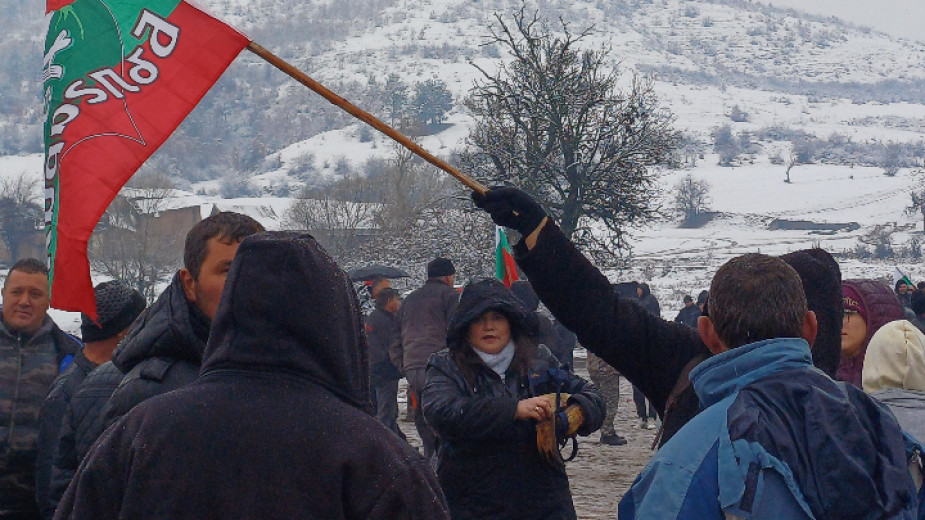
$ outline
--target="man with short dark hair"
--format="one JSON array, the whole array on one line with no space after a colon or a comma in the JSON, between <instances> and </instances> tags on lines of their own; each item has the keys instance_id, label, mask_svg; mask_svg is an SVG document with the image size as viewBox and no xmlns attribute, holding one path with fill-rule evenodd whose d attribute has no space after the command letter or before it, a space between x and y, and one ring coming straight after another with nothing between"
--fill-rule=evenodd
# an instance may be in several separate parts
<instances>
[{"instance_id":1,"label":"man with short dark hair","mask_svg":"<svg viewBox=\"0 0 925 520\"><path fill-rule=\"evenodd\" d=\"M701 308L695 305L691 295L685 295L683 299L684 305L674 320L675 323L680 323L688 326L692 328L696 328L698 319L701 314Z\"/></svg>"},{"instance_id":2,"label":"man with short dark hair","mask_svg":"<svg viewBox=\"0 0 925 520\"><path fill-rule=\"evenodd\" d=\"M55 462L59 448L59 438L63 431L70 429L69 407L72 398L81 384L93 369L110 360L113 352L134 321L146 307L146 301L139 292L117 279L97 284L94 290L98 317L96 321L85 314L81 314L81 332L83 346L67 369L55 380L42 405L40 418L41 428L38 440L36 480L36 498L44 518L49 519L53 517L60 494L51 492L56 479L60 479L64 476L55 470ZM57 485L65 489L70 479L69 475Z\"/></svg>"},{"instance_id":3,"label":"man with short dark hair","mask_svg":"<svg viewBox=\"0 0 925 520\"><path fill-rule=\"evenodd\" d=\"M448 321L458 302L459 295L453 287L455 276L455 268L451 260L439 257L427 264L427 280L424 285L406 297L399 312L400 334L392 344L390 354L393 359L401 359L403 372L413 392L419 397L424 386L426 365L431 355L446 347L446 337ZM419 407L415 412L415 425L421 437L426 457L430 458L436 447L436 436L424 419Z\"/></svg>"},{"instance_id":4,"label":"man with short dark hair","mask_svg":"<svg viewBox=\"0 0 925 520\"><path fill-rule=\"evenodd\" d=\"M80 347L80 343L63 332L47 314L50 303L48 271L44 263L36 259L28 258L17 261L10 269L3 285L0 327L0 434L0 519L41 519L35 498L36 482L36 452L40 426L40 409L45 396L55 379Z\"/></svg>"},{"instance_id":5,"label":"man with short dark hair","mask_svg":"<svg viewBox=\"0 0 925 520\"><path fill-rule=\"evenodd\" d=\"M398 409L397 401L398 383L401 378L401 372L389 359L389 348L394 338L400 334L399 324L397 314L401 305L398 291L387 286L378 290L373 312L366 318L365 327L369 349L370 384L372 401L376 408L376 417L387 427L403 438L405 437L397 425Z\"/></svg>"},{"instance_id":6,"label":"man with short dark hair","mask_svg":"<svg viewBox=\"0 0 925 520\"><path fill-rule=\"evenodd\" d=\"M705 409L685 426L655 455L620 503L619 518L721 519L726 518L913 518L915 489L906 467L903 434L897 422L883 407L853 386L835 381L813 367L809 346L819 330L815 314L808 310L799 275L782 260L754 253L731 259L717 271L710 288L709 315L698 318L698 333L713 355L692 370L689 377Z\"/></svg>"},{"instance_id":7,"label":"man with short dark hair","mask_svg":"<svg viewBox=\"0 0 925 520\"><path fill-rule=\"evenodd\" d=\"M184 249L184 267L176 273L171 283L137 322L113 356L112 362L124 376L85 434L94 439L109 425L145 399L185 386L197 378L211 323L221 297L226 277L240 242L246 237L264 230L263 226L251 217L233 212L221 212L200 221L187 234Z\"/></svg>"}]
</instances>

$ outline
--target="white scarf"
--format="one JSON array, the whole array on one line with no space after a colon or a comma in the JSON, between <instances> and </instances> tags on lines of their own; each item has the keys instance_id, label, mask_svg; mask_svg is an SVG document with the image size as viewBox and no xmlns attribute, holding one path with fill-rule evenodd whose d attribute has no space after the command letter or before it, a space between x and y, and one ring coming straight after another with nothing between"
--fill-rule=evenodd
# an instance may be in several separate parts
<instances>
[{"instance_id":1,"label":"white scarf","mask_svg":"<svg viewBox=\"0 0 925 520\"><path fill-rule=\"evenodd\" d=\"M473 347L473 349L487 366L500 376L504 380L506 371L509 367L513 359L515 352L515 346L512 338L501 351L496 354L491 354L483 352Z\"/></svg>"}]
</instances>

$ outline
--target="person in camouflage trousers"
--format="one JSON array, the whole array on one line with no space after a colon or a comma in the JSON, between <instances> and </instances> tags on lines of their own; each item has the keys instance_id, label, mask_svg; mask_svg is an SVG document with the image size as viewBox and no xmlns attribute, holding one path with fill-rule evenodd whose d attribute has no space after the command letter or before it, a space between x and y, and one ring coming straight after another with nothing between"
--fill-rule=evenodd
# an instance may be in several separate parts
<instances>
[{"instance_id":1,"label":"person in camouflage trousers","mask_svg":"<svg viewBox=\"0 0 925 520\"><path fill-rule=\"evenodd\" d=\"M39 413L45 396L63 366L79 349L81 343L63 332L46 313L50 304L48 272L43 262L35 259L26 259L15 262L3 284L0 329L0 519L30 520L41 519L35 497L36 444L39 431Z\"/></svg>"},{"instance_id":2,"label":"person in camouflage trousers","mask_svg":"<svg viewBox=\"0 0 925 520\"><path fill-rule=\"evenodd\" d=\"M590 377L594 385L598 387L605 399L606 405L606 413L601 431L601 444L619 446L627 443L626 439L616 434L613 423L618 409L620 394L620 374L612 367L589 351L587 357L587 366Z\"/></svg>"}]
</instances>

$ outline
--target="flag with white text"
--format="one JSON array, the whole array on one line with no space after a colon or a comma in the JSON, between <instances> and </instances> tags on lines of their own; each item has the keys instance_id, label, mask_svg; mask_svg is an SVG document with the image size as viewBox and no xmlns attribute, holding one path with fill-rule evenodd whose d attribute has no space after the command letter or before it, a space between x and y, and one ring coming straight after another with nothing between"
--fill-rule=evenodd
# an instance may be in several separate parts
<instances>
[{"instance_id":1,"label":"flag with white text","mask_svg":"<svg viewBox=\"0 0 925 520\"><path fill-rule=\"evenodd\" d=\"M87 252L88 241L102 214L128 179L159 148L248 43L247 37L189 2L174 0L47 0L47 30L43 69L45 160L45 227L52 307L81 312L97 317Z\"/></svg>"}]
</instances>

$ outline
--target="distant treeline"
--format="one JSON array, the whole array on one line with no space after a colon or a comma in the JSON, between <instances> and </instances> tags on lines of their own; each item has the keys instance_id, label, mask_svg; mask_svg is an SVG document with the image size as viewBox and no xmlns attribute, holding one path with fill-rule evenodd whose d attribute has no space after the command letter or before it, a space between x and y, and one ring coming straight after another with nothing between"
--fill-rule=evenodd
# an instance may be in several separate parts
<instances>
[{"instance_id":1,"label":"distant treeline","mask_svg":"<svg viewBox=\"0 0 925 520\"><path fill-rule=\"evenodd\" d=\"M887 79L872 83L821 81L789 80L785 78L747 74L727 69L718 74L702 70L689 70L668 66L654 66L638 65L642 72L655 74L660 81L674 81L696 85L727 87L731 86L748 89L755 89L778 92L784 94L807 96L810 102L816 102L833 99L849 99L854 103L862 104L870 102L889 103L905 102L919 104L925 103L925 78L908 80Z\"/></svg>"},{"instance_id":2,"label":"distant treeline","mask_svg":"<svg viewBox=\"0 0 925 520\"><path fill-rule=\"evenodd\" d=\"M781 150L768 152L772 164L807 164L818 163L857 166L882 167L886 175L895 175L900 168L921 166L925 160L925 143L900 143L877 141L859 141L835 132L826 138L821 138L802 130L780 125L765 127L755 132L743 131L735 134L729 124L716 128L712 134L714 150L719 156L719 165L730 166L744 162L761 149L758 142L790 142L790 157L784 157Z\"/></svg>"}]
</instances>

